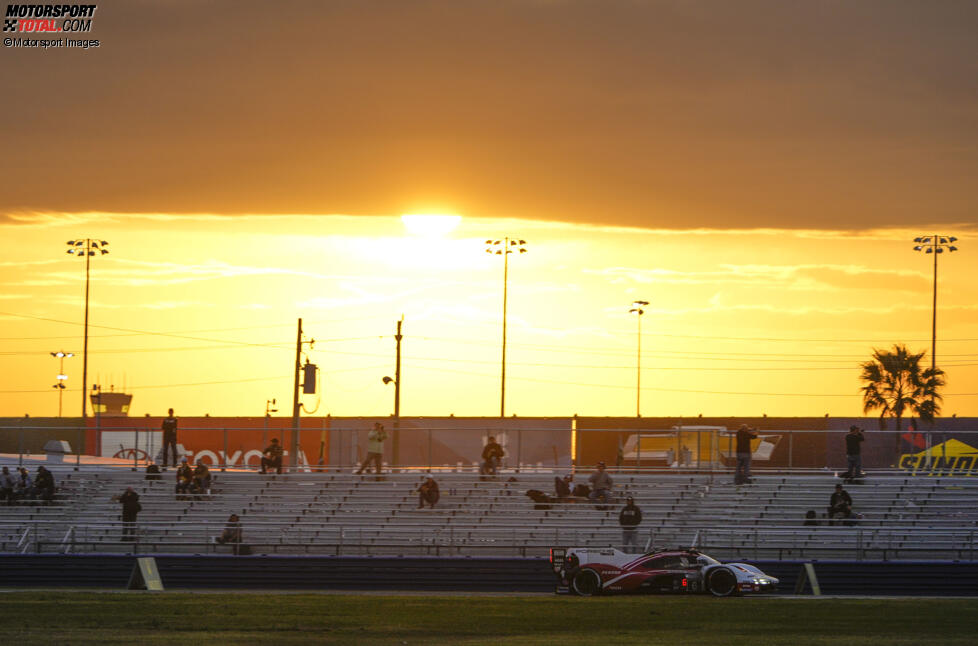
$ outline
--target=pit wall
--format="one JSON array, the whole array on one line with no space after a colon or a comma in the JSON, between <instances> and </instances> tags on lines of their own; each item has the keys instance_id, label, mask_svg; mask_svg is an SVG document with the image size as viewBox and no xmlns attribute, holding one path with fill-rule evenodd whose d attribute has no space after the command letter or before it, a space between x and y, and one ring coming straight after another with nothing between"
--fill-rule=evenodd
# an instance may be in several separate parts
<instances>
[{"instance_id":1,"label":"pit wall","mask_svg":"<svg viewBox=\"0 0 978 646\"><path fill-rule=\"evenodd\" d=\"M155 558L165 589L308 590L363 590L546 593L554 590L554 577L549 560L539 558L331 557L247 556L216 555L197 556L159 555ZM916 561L910 562L854 561L813 561L822 595L978 596L978 562ZM126 588L137 557L110 555L0 555L0 588ZM780 594L792 594L805 561L751 561L767 574L781 579ZM811 588L806 586L802 594L811 594Z\"/></svg>"}]
</instances>

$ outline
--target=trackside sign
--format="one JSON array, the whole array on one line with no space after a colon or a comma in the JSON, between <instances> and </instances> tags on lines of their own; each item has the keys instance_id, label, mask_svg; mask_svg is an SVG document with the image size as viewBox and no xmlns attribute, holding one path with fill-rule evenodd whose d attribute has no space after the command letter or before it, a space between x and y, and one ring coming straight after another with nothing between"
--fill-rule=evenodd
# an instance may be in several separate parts
<instances>
[{"instance_id":1,"label":"trackside sign","mask_svg":"<svg viewBox=\"0 0 978 646\"><path fill-rule=\"evenodd\" d=\"M900 455L899 467L913 475L978 476L978 449L955 439L951 439L918 453Z\"/></svg>"}]
</instances>

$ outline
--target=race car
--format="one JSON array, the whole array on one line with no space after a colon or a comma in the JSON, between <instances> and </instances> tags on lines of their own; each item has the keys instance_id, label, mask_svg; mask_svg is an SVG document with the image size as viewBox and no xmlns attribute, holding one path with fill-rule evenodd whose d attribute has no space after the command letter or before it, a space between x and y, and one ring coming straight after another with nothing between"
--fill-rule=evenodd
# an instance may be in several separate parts
<instances>
[{"instance_id":1,"label":"race car","mask_svg":"<svg viewBox=\"0 0 978 646\"><path fill-rule=\"evenodd\" d=\"M551 563L558 580L556 593L589 596L603 594L681 594L708 593L718 597L775 591L779 581L751 565L743 563L721 563L709 556L693 549L661 550L640 555L624 553L614 548L552 548L550 552Z\"/></svg>"}]
</instances>

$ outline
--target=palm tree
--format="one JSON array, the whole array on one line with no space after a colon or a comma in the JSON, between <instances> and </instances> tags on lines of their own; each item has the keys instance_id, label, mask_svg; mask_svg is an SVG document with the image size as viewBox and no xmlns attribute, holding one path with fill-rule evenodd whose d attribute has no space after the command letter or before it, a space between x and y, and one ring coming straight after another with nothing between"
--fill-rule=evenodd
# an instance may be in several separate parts
<instances>
[{"instance_id":1,"label":"palm tree","mask_svg":"<svg viewBox=\"0 0 978 646\"><path fill-rule=\"evenodd\" d=\"M940 411L941 394L937 391L945 385L944 371L938 368L922 369L920 363L926 352L912 353L904 346L895 344L891 352L874 348L873 359L861 364L862 372L859 379L866 384L862 388L864 414L876 409L880 409L880 430L886 430L886 417L896 418L896 431L901 431L901 419L906 412L917 415L922 421L931 422ZM899 452L900 436L897 432L896 447Z\"/></svg>"}]
</instances>

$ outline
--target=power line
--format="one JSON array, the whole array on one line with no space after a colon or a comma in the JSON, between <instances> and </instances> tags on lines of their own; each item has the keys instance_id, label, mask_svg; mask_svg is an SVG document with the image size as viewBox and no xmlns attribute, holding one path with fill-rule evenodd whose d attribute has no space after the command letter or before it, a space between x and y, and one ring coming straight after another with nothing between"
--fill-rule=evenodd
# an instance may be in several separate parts
<instances>
[{"instance_id":1,"label":"power line","mask_svg":"<svg viewBox=\"0 0 978 646\"><path fill-rule=\"evenodd\" d=\"M820 397L857 397L858 393L839 394L835 393L770 393L727 391L714 391L691 389L675 389L643 386L642 391L647 390L661 392L677 392L722 395L775 396ZM550 380L525 377L512 377L518 380L542 383L588 387L622 389L634 389L633 385L601 384ZM439 368L421 367L420 369L482 377L495 379L497 375ZM945 393L942 397L967 396L978 396L978 393Z\"/></svg>"}]
</instances>

